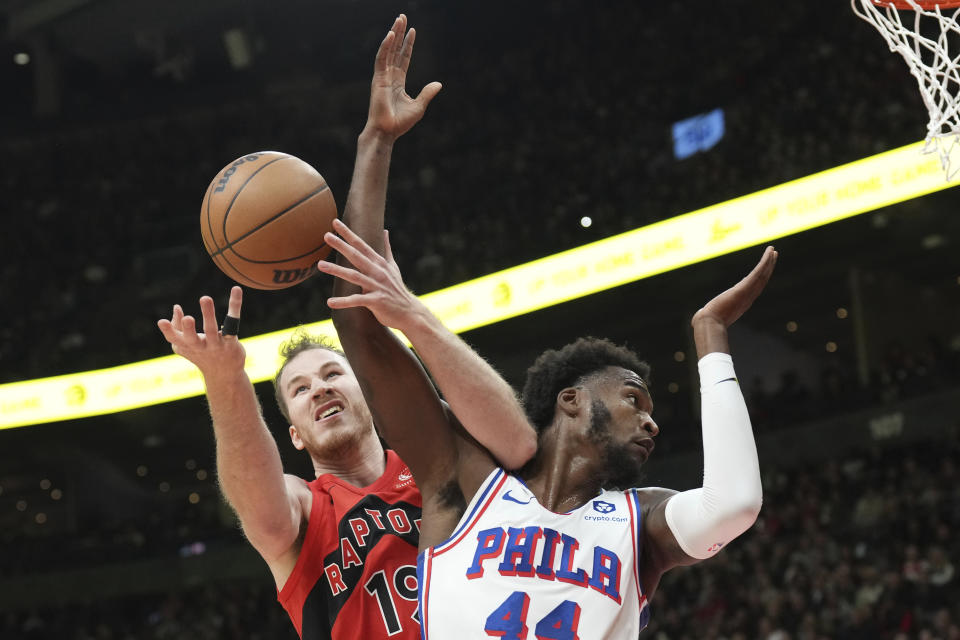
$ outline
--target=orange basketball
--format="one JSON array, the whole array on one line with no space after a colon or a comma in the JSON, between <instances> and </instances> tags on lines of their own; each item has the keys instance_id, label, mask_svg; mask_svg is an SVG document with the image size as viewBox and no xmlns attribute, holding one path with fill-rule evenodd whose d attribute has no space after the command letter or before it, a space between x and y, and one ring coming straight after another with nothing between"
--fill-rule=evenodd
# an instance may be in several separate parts
<instances>
[{"instance_id":1,"label":"orange basketball","mask_svg":"<svg viewBox=\"0 0 960 640\"><path fill-rule=\"evenodd\" d=\"M299 283L316 273L316 262L326 257L330 251L323 238L324 233L332 229L332 222L337 216L337 206L326 181L312 166L294 156L274 151L263 151L242 156L229 164L213 178L204 196L201 212L201 232L205 248L217 266L239 284L258 289L282 289Z\"/></svg>"}]
</instances>

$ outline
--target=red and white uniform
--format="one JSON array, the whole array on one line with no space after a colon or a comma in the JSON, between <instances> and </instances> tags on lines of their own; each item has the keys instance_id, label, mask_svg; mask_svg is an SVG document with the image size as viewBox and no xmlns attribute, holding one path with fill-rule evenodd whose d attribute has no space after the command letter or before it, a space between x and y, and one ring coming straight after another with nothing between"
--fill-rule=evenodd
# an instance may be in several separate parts
<instances>
[{"instance_id":1,"label":"red and white uniform","mask_svg":"<svg viewBox=\"0 0 960 640\"><path fill-rule=\"evenodd\" d=\"M420 577L422 638L426 640L467 639L497 637L507 640L536 639L572 640L636 638L649 620L649 608L639 577L638 560L641 556L642 522L636 491L605 491L573 512L558 514L543 508L521 480L498 469L491 473L473 498L451 539L421 553L417 564Z\"/></svg>"},{"instance_id":2,"label":"red and white uniform","mask_svg":"<svg viewBox=\"0 0 960 640\"><path fill-rule=\"evenodd\" d=\"M393 451L387 450L386 472L368 487L357 488L327 473L309 484L312 494L312 503L307 531L296 565L278 597L303 640L366 640L384 638L411 640L418 637L416 560L421 514L421 496L407 467Z\"/></svg>"}]
</instances>

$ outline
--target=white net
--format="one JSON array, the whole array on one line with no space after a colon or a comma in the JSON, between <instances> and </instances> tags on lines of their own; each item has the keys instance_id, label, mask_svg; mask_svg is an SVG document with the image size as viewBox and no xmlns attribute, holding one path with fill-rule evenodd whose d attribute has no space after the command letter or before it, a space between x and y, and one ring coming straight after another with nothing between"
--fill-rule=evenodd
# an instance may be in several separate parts
<instances>
[{"instance_id":1,"label":"white net","mask_svg":"<svg viewBox=\"0 0 960 640\"><path fill-rule=\"evenodd\" d=\"M960 63L960 8L943 10L940 6L923 8L914 0L903 0L900 4L908 4L910 9L898 10L886 1L882 7L870 0L851 0L855 13L875 27L885 39L891 51L899 53L906 61L917 82L930 117L927 129L925 152L938 152L948 181L953 179L960 169L960 162L951 162L951 155L960 148Z\"/></svg>"}]
</instances>

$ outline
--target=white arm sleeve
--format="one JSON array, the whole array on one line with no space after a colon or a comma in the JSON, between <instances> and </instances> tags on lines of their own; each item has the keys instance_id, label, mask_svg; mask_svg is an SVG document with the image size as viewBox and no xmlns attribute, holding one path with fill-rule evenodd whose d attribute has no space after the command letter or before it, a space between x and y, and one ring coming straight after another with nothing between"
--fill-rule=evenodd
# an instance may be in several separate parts
<instances>
[{"instance_id":1,"label":"white arm sleeve","mask_svg":"<svg viewBox=\"0 0 960 640\"><path fill-rule=\"evenodd\" d=\"M747 408L736 377L730 354L716 352L708 354L698 362L701 385L701 405L704 459L704 476L702 488L679 493L668 499L665 514L667 523L683 551L693 558L705 559L714 555L731 540L746 531L755 521L761 508L762 490L757 452Z\"/></svg>"}]
</instances>

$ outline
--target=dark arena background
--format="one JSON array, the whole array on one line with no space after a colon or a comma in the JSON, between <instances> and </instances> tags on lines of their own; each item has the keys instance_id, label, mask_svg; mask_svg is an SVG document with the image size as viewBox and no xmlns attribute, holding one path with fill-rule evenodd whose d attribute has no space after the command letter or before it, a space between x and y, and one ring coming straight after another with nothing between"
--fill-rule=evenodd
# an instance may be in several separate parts
<instances>
[{"instance_id":1,"label":"dark arena background","mask_svg":"<svg viewBox=\"0 0 960 640\"><path fill-rule=\"evenodd\" d=\"M521 2L233 0L0 0L0 154L0 384L92 370L168 355L170 349L155 326L177 301L196 314L198 296L211 293L222 310L231 283L204 253L198 226L199 205L211 177L233 157L270 148L303 157L325 176L342 208L366 111L373 56L394 15L404 11L419 34L408 90L438 79L445 85L422 122L396 144L386 213L394 250L409 286L421 294L923 140L928 116L907 66L845 2ZM949 188L776 240L780 263L766 292L732 331L734 359L753 419L764 477L764 508L755 527L711 562L668 574L652 603L652 621L641 637L659 640L882 638L902 640L960 638L960 431L960 220L957 191ZM212 431L202 396L118 413L0 430L0 639L291 639L297 636L279 604L267 567L245 541L217 489ZM659 437L647 482L685 490L701 482L698 385L688 319L699 306L747 272L763 251L756 246L464 333L465 338L517 388L536 353L586 334L628 343L651 362ZM245 292L242 335L251 336L328 318L329 277L320 275L287 290ZM678 159L671 134L673 123L722 108L724 131L712 147ZM309 477L309 460L291 446L268 382L256 387L288 470Z\"/></svg>"}]
</instances>

